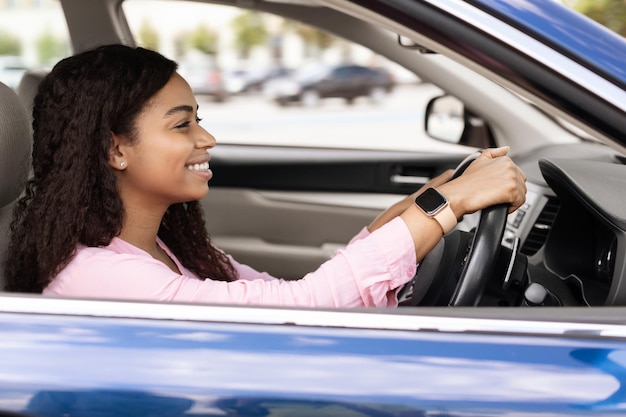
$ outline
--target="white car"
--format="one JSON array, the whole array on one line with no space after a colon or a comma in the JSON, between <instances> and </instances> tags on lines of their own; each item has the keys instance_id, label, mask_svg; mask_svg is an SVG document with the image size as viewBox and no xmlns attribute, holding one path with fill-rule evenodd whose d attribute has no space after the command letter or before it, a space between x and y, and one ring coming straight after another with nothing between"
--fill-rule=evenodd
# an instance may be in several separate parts
<instances>
[{"instance_id":1,"label":"white car","mask_svg":"<svg viewBox=\"0 0 626 417\"><path fill-rule=\"evenodd\" d=\"M26 70L28 69L19 56L14 56L7 55L3 56L0 56L0 82L5 84L14 89L16 88Z\"/></svg>"}]
</instances>

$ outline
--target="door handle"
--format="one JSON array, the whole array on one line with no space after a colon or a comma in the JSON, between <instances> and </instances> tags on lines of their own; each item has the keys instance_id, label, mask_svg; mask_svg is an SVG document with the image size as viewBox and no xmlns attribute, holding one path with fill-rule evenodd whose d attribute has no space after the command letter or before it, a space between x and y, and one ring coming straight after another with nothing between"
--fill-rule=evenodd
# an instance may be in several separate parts
<instances>
[{"instance_id":1,"label":"door handle","mask_svg":"<svg viewBox=\"0 0 626 417\"><path fill-rule=\"evenodd\" d=\"M396 184L426 184L431 178L424 176L412 176L396 174L390 177L391 183Z\"/></svg>"}]
</instances>

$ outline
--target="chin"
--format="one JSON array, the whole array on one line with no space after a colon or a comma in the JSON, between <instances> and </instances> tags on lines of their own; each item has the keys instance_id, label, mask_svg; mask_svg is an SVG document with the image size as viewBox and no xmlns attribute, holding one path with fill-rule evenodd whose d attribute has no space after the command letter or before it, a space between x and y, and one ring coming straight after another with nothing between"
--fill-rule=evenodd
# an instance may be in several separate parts
<instances>
[{"instance_id":1,"label":"chin","mask_svg":"<svg viewBox=\"0 0 626 417\"><path fill-rule=\"evenodd\" d=\"M199 191L192 196L192 200L199 200L203 198L208 194L209 190L208 184L202 191Z\"/></svg>"}]
</instances>

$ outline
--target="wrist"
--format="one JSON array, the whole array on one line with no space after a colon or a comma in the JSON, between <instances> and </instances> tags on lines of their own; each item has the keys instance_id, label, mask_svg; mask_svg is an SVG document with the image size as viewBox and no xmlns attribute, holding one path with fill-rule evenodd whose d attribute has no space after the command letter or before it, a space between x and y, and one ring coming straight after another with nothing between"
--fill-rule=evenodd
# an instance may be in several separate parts
<instances>
[{"instance_id":1,"label":"wrist","mask_svg":"<svg viewBox=\"0 0 626 417\"><path fill-rule=\"evenodd\" d=\"M440 226L444 234L446 234L455 228L458 218L453 211L447 198L435 188L429 188L415 198L415 203L418 208L429 217L436 221Z\"/></svg>"},{"instance_id":2,"label":"wrist","mask_svg":"<svg viewBox=\"0 0 626 417\"><path fill-rule=\"evenodd\" d=\"M436 188L438 191L445 196L456 218L459 219L469 212L465 206L466 202L464 198L463 190L461 188L461 193L459 193L459 189L451 182Z\"/></svg>"}]
</instances>

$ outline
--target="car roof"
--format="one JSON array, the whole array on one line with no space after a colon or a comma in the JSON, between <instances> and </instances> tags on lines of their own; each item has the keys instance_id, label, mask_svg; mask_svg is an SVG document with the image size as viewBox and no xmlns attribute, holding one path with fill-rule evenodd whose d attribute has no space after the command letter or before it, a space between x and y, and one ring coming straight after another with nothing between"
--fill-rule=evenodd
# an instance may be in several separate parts
<instances>
[{"instance_id":1,"label":"car roof","mask_svg":"<svg viewBox=\"0 0 626 417\"><path fill-rule=\"evenodd\" d=\"M626 89L626 39L584 15L565 7L555 0L528 0L524 1L514 0L466 0L491 14L542 41L560 52L590 68Z\"/></svg>"}]
</instances>

